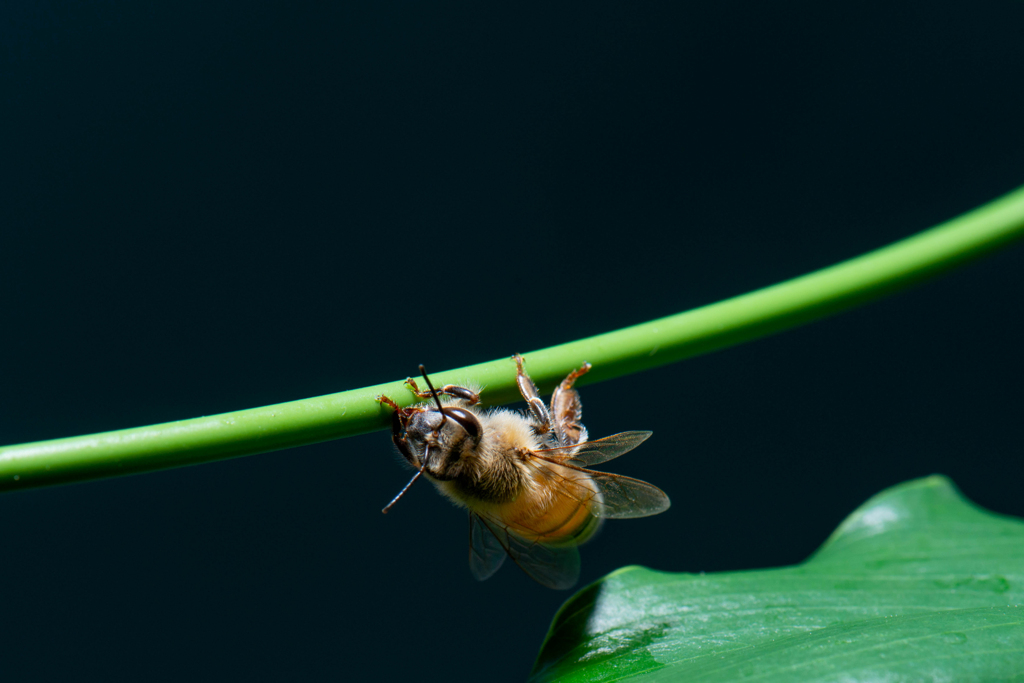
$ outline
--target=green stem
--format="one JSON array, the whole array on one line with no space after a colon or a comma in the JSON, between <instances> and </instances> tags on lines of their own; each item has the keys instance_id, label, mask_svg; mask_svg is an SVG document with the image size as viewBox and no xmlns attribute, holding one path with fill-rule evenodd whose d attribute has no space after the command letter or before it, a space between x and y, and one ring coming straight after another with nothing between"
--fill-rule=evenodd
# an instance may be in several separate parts
<instances>
[{"instance_id":1,"label":"green stem","mask_svg":"<svg viewBox=\"0 0 1024 683\"><path fill-rule=\"evenodd\" d=\"M1024 186L990 203L929 230L851 260L776 285L693 310L624 329L526 354L529 371L543 393L550 390L570 370L589 360L595 368L579 382L584 385L655 367L766 335L841 311L901 288L982 255L1024 235L1024 191ZM157 470L298 446L381 429L389 425L389 412L375 401L377 395L386 394L405 406L413 399L401 380L365 388L225 414L90 435L0 447L0 490L11 490ZM504 359L432 375L437 384L467 382L486 387L485 399L492 404L517 400L512 361Z\"/></svg>"}]
</instances>

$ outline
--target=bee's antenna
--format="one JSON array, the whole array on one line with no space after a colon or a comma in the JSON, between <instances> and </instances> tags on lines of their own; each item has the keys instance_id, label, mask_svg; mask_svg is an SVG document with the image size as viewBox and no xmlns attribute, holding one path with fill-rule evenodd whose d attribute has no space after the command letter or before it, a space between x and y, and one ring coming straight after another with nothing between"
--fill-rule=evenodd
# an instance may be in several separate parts
<instances>
[{"instance_id":1,"label":"bee's antenna","mask_svg":"<svg viewBox=\"0 0 1024 683\"><path fill-rule=\"evenodd\" d=\"M427 462L426 458L425 458L422 465L415 475L412 478L393 500L386 506L382 510L382 514L387 514L388 510L401 498L410 487L424 472Z\"/></svg>"},{"instance_id":2,"label":"bee's antenna","mask_svg":"<svg viewBox=\"0 0 1024 683\"><path fill-rule=\"evenodd\" d=\"M447 417L444 411L437 392L430 381L425 369L424 365L420 364L419 369L431 392L438 406L438 410L442 416L442 421L437 430L434 431L436 435L442 426L446 423Z\"/></svg>"}]
</instances>

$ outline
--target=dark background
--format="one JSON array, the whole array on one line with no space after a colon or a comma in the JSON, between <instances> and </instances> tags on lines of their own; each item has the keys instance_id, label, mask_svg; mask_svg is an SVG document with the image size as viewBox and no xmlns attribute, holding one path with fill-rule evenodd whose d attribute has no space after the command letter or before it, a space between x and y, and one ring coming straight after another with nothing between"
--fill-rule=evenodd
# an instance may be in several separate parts
<instances>
[{"instance_id":1,"label":"dark background","mask_svg":"<svg viewBox=\"0 0 1024 683\"><path fill-rule=\"evenodd\" d=\"M45 439L193 417L317 395L406 377L421 363L438 370L504 357L671 314L809 272L925 229L1024 184L1024 4L1015 1L968 3L589 3L493 6L476 3L95 1L87 3L7 2L0 11L0 321L0 444ZM542 589L510 565L481 585L467 572L465 517L421 484L386 518L379 511L409 477L384 433L197 467L0 496L0 649L5 680L426 680L523 680L555 611L568 594ZM981 506L1022 517L1023 244L871 306L781 335L583 390L592 435L653 428L655 437L611 469L655 482L672 495L673 509L657 518L611 523L583 553L583 583L628 563L691 573L775 566L801 562L866 497L909 478L944 472Z\"/></svg>"}]
</instances>

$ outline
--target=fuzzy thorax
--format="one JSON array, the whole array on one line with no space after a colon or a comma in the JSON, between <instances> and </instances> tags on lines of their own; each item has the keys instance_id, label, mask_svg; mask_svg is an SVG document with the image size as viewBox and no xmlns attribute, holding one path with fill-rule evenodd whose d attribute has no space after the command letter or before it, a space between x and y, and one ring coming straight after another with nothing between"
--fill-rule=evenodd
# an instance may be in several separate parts
<instances>
[{"instance_id":1,"label":"fuzzy thorax","mask_svg":"<svg viewBox=\"0 0 1024 683\"><path fill-rule=\"evenodd\" d=\"M458 477L449 481L434 481L441 493L460 506L479 509L481 505L510 503L521 495L529 477L528 467L525 461L525 454L542 447L527 419L518 413L501 408L488 411L469 408L478 418L483 428L479 442L474 448L467 445L461 449Z\"/></svg>"}]
</instances>

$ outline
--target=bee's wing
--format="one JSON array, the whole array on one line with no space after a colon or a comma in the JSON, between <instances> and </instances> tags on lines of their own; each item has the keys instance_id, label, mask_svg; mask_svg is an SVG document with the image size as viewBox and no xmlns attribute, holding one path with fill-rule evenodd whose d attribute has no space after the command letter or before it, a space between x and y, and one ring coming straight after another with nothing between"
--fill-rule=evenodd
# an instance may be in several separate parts
<instances>
[{"instance_id":1,"label":"bee's wing","mask_svg":"<svg viewBox=\"0 0 1024 683\"><path fill-rule=\"evenodd\" d=\"M490 577L500 568L507 554L505 549L496 537L476 514L469 513L470 533L469 564L472 575L478 580L483 581Z\"/></svg>"},{"instance_id":2,"label":"bee's wing","mask_svg":"<svg viewBox=\"0 0 1024 683\"><path fill-rule=\"evenodd\" d=\"M521 569L540 584L553 589L568 589L577 582L580 572L580 560L578 551L575 546L549 546L525 539L518 535L506 525L485 514L478 515L472 512L474 519L474 528L478 528L481 536L490 535ZM499 559L492 569L491 573L501 564ZM479 576L474 568L474 575L481 579L491 575ZM471 554L471 568L474 560Z\"/></svg>"},{"instance_id":3,"label":"bee's wing","mask_svg":"<svg viewBox=\"0 0 1024 683\"><path fill-rule=\"evenodd\" d=\"M592 500L591 511L596 517L618 519L644 517L662 513L670 507L670 500L666 494L656 486L640 480L620 475L587 470L592 480L602 492L600 496Z\"/></svg>"},{"instance_id":4,"label":"bee's wing","mask_svg":"<svg viewBox=\"0 0 1024 683\"><path fill-rule=\"evenodd\" d=\"M670 505L669 497L656 486L640 480L616 474L595 471L564 462L559 462L548 459L545 451L534 451L533 456L529 461L531 465L542 469L552 476L551 491L586 506L591 514L599 518L635 518L655 515L668 509Z\"/></svg>"},{"instance_id":5,"label":"bee's wing","mask_svg":"<svg viewBox=\"0 0 1024 683\"><path fill-rule=\"evenodd\" d=\"M629 431L576 445L559 447L534 451L539 455L550 461L582 467L586 467L609 461L631 451L652 435L651 431Z\"/></svg>"}]
</instances>

